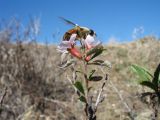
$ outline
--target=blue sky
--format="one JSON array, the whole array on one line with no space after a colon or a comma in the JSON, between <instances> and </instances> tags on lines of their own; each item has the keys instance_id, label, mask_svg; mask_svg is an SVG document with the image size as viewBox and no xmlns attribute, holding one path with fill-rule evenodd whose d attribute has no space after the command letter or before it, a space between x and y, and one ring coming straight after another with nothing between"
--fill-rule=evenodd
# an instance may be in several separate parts
<instances>
[{"instance_id":1,"label":"blue sky","mask_svg":"<svg viewBox=\"0 0 160 120\"><path fill-rule=\"evenodd\" d=\"M94 29L98 35L98 38L105 43L111 40L117 40L122 42L127 41L131 41L137 38L142 37L146 35L151 35L160 36L160 0L0 0L0 19L10 20L13 16L16 17L22 21L22 23L26 24L29 22L30 16L35 17L40 17L41 31L39 37L40 41L46 40L52 43L58 43L60 39L64 32L71 28L62 22L58 17L62 16L82 26L85 26ZM53 33L56 34L56 37L52 37Z\"/></svg>"}]
</instances>

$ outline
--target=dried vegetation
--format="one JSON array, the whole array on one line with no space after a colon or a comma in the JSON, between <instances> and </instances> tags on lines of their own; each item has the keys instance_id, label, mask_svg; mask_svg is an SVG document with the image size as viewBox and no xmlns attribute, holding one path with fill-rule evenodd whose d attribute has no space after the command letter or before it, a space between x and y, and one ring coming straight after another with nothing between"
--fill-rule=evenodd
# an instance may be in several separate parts
<instances>
[{"instance_id":1,"label":"dried vegetation","mask_svg":"<svg viewBox=\"0 0 160 120\"><path fill-rule=\"evenodd\" d=\"M69 82L66 79L64 75L64 71L57 67L59 63L60 56L56 51L56 47L53 45L41 45L36 42L35 32L34 34L31 30L31 28L27 28L27 30L22 31L17 23L14 27L13 25L1 27L0 32L0 104L1 102L0 111L0 119L3 120L81 120L82 105L75 97L75 93ZM121 94L125 101L121 101L118 95L114 89L112 84L108 83L104 90L106 98L102 105L98 109L99 112L97 118L100 120L129 120L126 108L122 102L126 102L130 108L130 109L134 111L136 117L135 118L139 120L145 120L149 119L149 113L151 112L148 106L143 104L139 101L138 95L142 90L147 91L148 90L137 85L135 81L136 79L134 75L129 68L131 64L137 64L145 67L154 72L154 70L160 61L160 41L153 37L148 36L139 40L135 41L131 43L111 45L105 46L107 50L100 57L104 60L109 60L112 64L112 68L109 74L109 79L116 87Z\"/></svg>"}]
</instances>

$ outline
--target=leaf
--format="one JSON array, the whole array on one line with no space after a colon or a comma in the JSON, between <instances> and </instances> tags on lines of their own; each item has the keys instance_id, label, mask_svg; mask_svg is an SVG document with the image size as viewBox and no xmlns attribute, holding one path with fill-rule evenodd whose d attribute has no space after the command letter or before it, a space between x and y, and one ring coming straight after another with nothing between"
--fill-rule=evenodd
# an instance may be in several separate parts
<instances>
[{"instance_id":1,"label":"leaf","mask_svg":"<svg viewBox=\"0 0 160 120\"><path fill-rule=\"evenodd\" d=\"M104 66L105 66L109 68L113 67L112 66L111 64L108 60L102 61L104 60L96 60L90 63L87 64L99 65Z\"/></svg>"},{"instance_id":2,"label":"leaf","mask_svg":"<svg viewBox=\"0 0 160 120\"><path fill-rule=\"evenodd\" d=\"M91 87L89 87L88 90L88 92L93 88Z\"/></svg>"},{"instance_id":3,"label":"leaf","mask_svg":"<svg viewBox=\"0 0 160 120\"><path fill-rule=\"evenodd\" d=\"M157 91L156 87L152 82L148 81L143 81L139 83L144 86L145 86L154 90L155 91Z\"/></svg>"},{"instance_id":4,"label":"leaf","mask_svg":"<svg viewBox=\"0 0 160 120\"><path fill-rule=\"evenodd\" d=\"M91 60L96 57L100 55L103 51L103 48L99 48L101 49L97 49L97 50L93 56L92 56L90 60Z\"/></svg>"},{"instance_id":5,"label":"leaf","mask_svg":"<svg viewBox=\"0 0 160 120\"><path fill-rule=\"evenodd\" d=\"M101 64L105 62L102 60L96 60L87 64L101 65Z\"/></svg>"},{"instance_id":6,"label":"leaf","mask_svg":"<svg viewBox=\"0 0 160 120\"><path fill-rule=\"evenodd\" d=\"M108 74L106 74L105 79L106 80L108 80Z\"/></svg>"},{"instance_id":7,"label":"leaf","mask_svg":"<svg viewBox=\"0 0 160 120\"><path fill-rule=\"evenodd\" d=\"M89 79L90 79L95 72L97 70L92 70L90 73L88 80Z\"/></svg>"},{"instance_id":8,"label":"leaf","mask_svg":"<svg viewBox=\"0 0 160 120\"><path fill-rule=\"evenodd\" d=\"M147 96L150 96L154 93L150 92L145 92L140 94L142 95L140 97L141 99Z\"/></svg>"},{"instance_id":9,"label":"leaf","mask_svg":"<svg viewBox=\"0 0 160 120\"><path fill-rule=\"evenodd\" d=\"M100 64L104 63L104 61L102 60L94 60L93 62Z\"/></svg>"},{"instance_id":10,"label":"leaf","mask_svg":"<svg viewBox=\"0 0 160 120\"><path fill-rule=\"evenodd\" d=\"M76 73L84 73L82 71L78 70L76 70Z\"/></svg>"},{"instance_id":11,"label":"leaf","mask_svg":"<svg viewBox=\"0 0 160 120\"><path fill-rule=\"evenodd\" d=\"M88 51L86 54L86 56L91 56L90 60L91 60L101 54L103 51L104 50L102 45L98 45Z\"/></svg>"},{"instance_id":12,"label":"leaf","mask_svg":"<svg viewBox=\"0 0 160 120\"><path fill-rule=\"evenodd\" d=\"M132 71L133 71L138 75L140 79L139 82L146 81L151 81L151 80L153 77L149 71L137 65L132 65L131 67Z\"/></svg>"},{"instance_id":13,"label":"leaf","mask_svg":"<svg viewBox=\"0 0 160 120\"><path fill-rule=\"evenodd\" d=\"M154 73L154 76L152 82L156 87L157 85L157 90L158 88L158 84L160 71L160 64L159 64L156 69Z\"/></svg>"},{"instance_id":14,"label":"leaf","mask_svg":"<svg viewBox=\"0 0 160 120\"><path fill-rule=\"evenodd\" d=\"M85 95L84 90L84 89L81 82L79 81L78 81L74 83L74 85L77 89L77 90L83 94L84 95Z\"/></svg>"},{"instance_id":15,"label":"leaf","mask_svg":"<svg viewBox=\"0 0 160 120\"><path fill-rule=\"evenodd\" d=\"M88 51L86 54L86 56L89 56L97 52L97 50L102 49L103 49L103 46L102 45L98 45Z\"/></svg>"},{"instance_id":16,"label":"leaf","mask_svg":"<svg viewBox=\"0 0 160 120\"><path fill-rule=\"evenodd\" d=\"M59 68L64 68L68 67L74 63L75 63L75 60L73 59L69 59L71 60L66 61L59 65Z\"/></svg>"},{"instance_id":17,"label":"leaf","mask_svg":"<svg viewBox=\"0 0 160 120\"><path fill-rule=\"evenodd\" d=\"M103 77L101 76L93 76L88 80L91 81L99 81L103 79Z\"/></svg>"},{"instance_id":18,"label":"leaf","mask_svg":"<svg viewBox=\"0 0 160 120\"><path fill-rule=\"evenodd\" d=\"M81 96L80 92L77 90L76 92L78 96Z\"/></svg>"},{"instance_id":19,"label":"leaf","mask_svg":"<svg viewBox=\"0 0 160 120\"><path fill-rule=\"evenodd\" d=\"M80 96L79 99L81 102L87 103L86 98L84 96Z\"/></svg>"}]
</instances>

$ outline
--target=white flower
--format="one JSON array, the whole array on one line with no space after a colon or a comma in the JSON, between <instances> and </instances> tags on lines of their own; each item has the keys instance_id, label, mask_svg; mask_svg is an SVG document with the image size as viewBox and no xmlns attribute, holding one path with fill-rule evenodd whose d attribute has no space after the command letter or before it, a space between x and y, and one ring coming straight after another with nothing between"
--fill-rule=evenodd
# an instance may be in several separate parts
<instances>
[{"instance_id":1,"label":"white flower","mask_svg":"<svg viewBox=\"0 0 160 120\"><path fill-rule=\"evenodd\" d=\"M59 46L57 48L58 51L62 53L61 58L61 64L63 62L67 54L69 53L73 56L79 58L77 59L82 59L82 56L78 49L77 49L73 46L75 46L75 41L77 34L72 34L69 40L70 41L65 40L61 42Z\"/></svg>"},{"instance_id":2,"label":"white flower","mask_svg":"<svg viewBox=\"0 0 160 120\"><path fill-rule=\"evenodd\" d=\"M86 39L83 40L84 43L87 49L89 49L98 45L102 43L98 40L95 40L97 39L93 36L89 35L87 35Z\"/></svg>"},{"instance_id":3,"label":"white flower","mask_svg":"<svg viewBox=\"0 0 160 120\"><path fill-rule=\"evenodd\" d=\"M75 41L77 34L72 34L69 40L70 41L64 40L63 40L57 48L58 51L62 53L68 53L67 49L70 48L71 48L75 45Z\"/></svg>"}]
</instances>

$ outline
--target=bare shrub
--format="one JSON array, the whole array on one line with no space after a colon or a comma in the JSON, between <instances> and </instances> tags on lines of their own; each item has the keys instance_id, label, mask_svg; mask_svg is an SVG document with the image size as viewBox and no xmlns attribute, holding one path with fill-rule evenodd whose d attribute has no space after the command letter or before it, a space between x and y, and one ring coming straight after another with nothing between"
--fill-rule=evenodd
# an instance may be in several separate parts
<instances>
[{"instance_id":1,"label":"bare shrub","mask_svg":"<svg viewBox=\"0 0 160 120\"><path fill-rule=\"evenodd\" d=\"M58 74L55 74L59 71L56 68L57 61L58 61L56 57L52 57L55 53L54 54L55 49L54 46L49 48L48 45L41 45L37 44L36 37L38 33L38 29L37 24L34 20L31 20L30 24L24 29L18 20L13 19L5 26L0 28L0 88L3 93L3 88L7 87L7 93L4 98L2 106L0 108L0 119L3 120L15 120L13 119L19 120L24 119L22 120L41 119L75 119L71 111L66 112L68 111L64 109L70 109L64 102L60 102L66 99L64 95L62 99L62 93L68 89L58 88L55 87L61 85L65 88L66 87L64 82L55 82L60 78ZM64 115L57 112L57 109L62 109ZM55 101L59 98L59 102Z\"/></svg>"}]
</instances>

